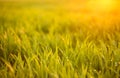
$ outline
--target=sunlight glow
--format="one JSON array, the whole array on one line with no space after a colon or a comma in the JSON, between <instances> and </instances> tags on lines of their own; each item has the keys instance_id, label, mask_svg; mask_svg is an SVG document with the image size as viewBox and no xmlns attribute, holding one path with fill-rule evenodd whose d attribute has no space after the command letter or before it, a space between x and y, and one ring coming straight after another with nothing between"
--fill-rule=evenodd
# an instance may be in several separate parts
<instances>
[{"instance_id":1,"label":"sunlight glow","mask_svg":"<svg viewBox=\"0 0 120 78\"><path fill-rule=\"evenodd\" d=\"M91 10L96 11L111 11L115 8L116 2L115 0L90 0L88 4L88 6L89 6Z\"/></svg>"}]
</instances>

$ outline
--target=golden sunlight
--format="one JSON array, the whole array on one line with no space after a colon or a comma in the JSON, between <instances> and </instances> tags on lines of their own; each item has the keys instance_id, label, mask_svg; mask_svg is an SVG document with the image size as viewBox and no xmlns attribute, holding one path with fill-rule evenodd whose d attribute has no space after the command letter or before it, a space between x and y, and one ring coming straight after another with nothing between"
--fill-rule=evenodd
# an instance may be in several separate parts
<instances>
[{"instance_id":1,"label":"golden sunlight","mask_svg":"<svg viewBox=\"0 0 120 78\"><path fill-rule=\"evenodd\" d=\"M88 3L88 8L89 6L90 10L94 11L98 12L96 11L100 12L104 11L105 12L109 12L115 9L115 8L117 1L115 0L90 0Z\"/></svg>"}]
</instances>

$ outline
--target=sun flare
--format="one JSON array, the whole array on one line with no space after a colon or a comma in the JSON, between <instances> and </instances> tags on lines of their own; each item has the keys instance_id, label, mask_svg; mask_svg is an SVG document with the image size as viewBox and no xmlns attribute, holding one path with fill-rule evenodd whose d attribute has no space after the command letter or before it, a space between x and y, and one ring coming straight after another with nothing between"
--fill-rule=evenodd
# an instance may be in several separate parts
<instances>
[{"instance_id":1,"label":"sun flare","mask_svg":"<svg viewBox=\"0 0 120 78\"><path fill-rule=\"evenodd\" d=\"M94 11L111 11L115 8L116 2L115 0L90 0L88 4L89 4L90 9Z\"/></svg>"}]
</instances>

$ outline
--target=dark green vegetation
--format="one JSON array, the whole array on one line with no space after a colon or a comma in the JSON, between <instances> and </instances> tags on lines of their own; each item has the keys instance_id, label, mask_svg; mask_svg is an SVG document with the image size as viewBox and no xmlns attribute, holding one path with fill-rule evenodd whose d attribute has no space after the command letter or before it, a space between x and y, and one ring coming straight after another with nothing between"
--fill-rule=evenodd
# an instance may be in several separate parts
<instances>
[{"instance_id":1,"label":"dark green vegetation","mask_svg":"<svg viewBox=\"0 0 120 78\"><path fill-rule=\"evenodd\" d=\"M94 22L92 23L89 22L83 23L78 20L74 19L74 13L73 16L68 14L57 7L57 9L49 9L48 7L44 6L39 6L23 4L1 3L0 6L0 78L119 78L120 76L120 24L115 24L108 26L99 25L99 26L95 25Z\"/></svg>"}]
</instances>

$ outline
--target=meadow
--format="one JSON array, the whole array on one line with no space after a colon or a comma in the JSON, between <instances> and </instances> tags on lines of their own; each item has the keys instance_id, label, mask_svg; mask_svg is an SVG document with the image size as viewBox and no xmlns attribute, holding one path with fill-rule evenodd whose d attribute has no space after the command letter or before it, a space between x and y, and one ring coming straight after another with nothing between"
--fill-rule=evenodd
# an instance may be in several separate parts
<instances>
[{"instance_id":1,"label":"meadow","mask_svg":"<svg viewBox=\"0 0 120 78\"><path fill-rule=\"evenodd\" d=\"M118 22L113 22L113 20L111 24L111 18L109 25L105 18L100 19L105 21L100 23L98 23L94 17L92 20L86 21L85 21L86 17L88 19L90 16L85 15L81 14L75 9L68 8L64 8L65 4L57 3L34 3L32 2L28 3L4 2L0 2L0 78L120 78L120 23Z\"/></svg>"}]
</instances>

